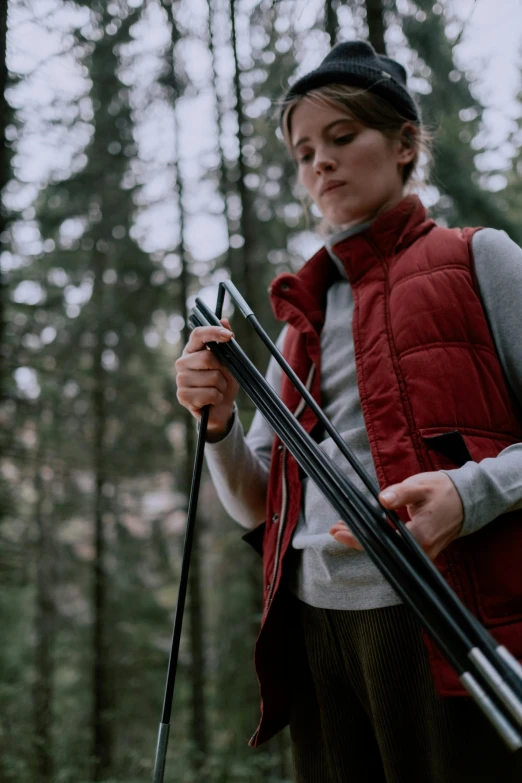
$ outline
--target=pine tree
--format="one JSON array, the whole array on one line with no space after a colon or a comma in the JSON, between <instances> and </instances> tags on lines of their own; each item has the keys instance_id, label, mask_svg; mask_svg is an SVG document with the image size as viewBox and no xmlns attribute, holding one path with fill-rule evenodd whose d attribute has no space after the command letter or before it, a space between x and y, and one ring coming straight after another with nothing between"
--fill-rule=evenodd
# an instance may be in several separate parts
<instances>
[{"instance_id":1,"label":"pine tree","mask_svg":"<svg viewBox=\"0 0 522 783\"><path fill-rule=\"evenodd\" d=\"M163 357L145 341L153 314L164 300L157 283L157 268L132 238L135 209L132 188L127 188L129 160L135 154L129 104L129 91L117 76L120 63L118 47L129 39L129 29L138 16L137 10L113 18L103 3L94 8L94 27L105 32L95 41L80 39L93 82L90 97L93 108L91 141L86 151L86 162L76 175L50 184L35 205L46 252L23 270L23 280L37 282L45 293L45 303L41 308L26 307L29 317L20 335L17 361L31 365L39 378L41 400L57 399L56 429L51 440L54 468L68 458L75 469L94 476L94 492L72 490L73 508L63 508L64 515L91 515L96 530L93 590L94 621L93 676L93 751L96 779L101 779L115 763L118 738L115 733L118 703L114 696L119 686L126 686L128 670L124 661L116 670L117 651L127 648L124 617L133 615L133 602L122 598L129 585L122 572L130 567L122 554L116 558L107 535L119 513L115 485L137 475L154 474L172 454L165 432L165 413L170 409L163 397ZM23 347L23 341L35 342L33 335L47 329L48 336L37 352ZM83 562L83 578L78 580L82 590L89 590ZM142 718L144 701L131 707ZM131 589L133 595L144 586L142 577ZM64 442L56 435L61 429L70 435ZM84 739L69 734L70 746ZM87 667L88 658L82 658L77 665ZM11 284L15 290L18 281L13 274ZM138 461L138 455L147 455L146 462Z\"/></svg>"}]
</instances>

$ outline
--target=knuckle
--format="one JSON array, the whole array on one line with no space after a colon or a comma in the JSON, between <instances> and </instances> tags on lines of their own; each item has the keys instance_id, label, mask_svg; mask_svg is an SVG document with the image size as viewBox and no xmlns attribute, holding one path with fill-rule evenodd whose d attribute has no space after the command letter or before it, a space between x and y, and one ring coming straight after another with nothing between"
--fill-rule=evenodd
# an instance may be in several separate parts
<instances>
[{"instance_id":1,"label":"knuckle","mask_svg":"<svg viewBox=\"0 0 522 783\"><path fill-rule=\"evenodd\" d=\"M213 370L212 372L212 376L213 384L221 391L223 391L224 385L223 380L224 380L222 375L220 371L218 370Z\"/></svg>"},{"instance_id":2,"label":"knuckle","mask_svg":"<svg viewBox=\"0 0 522 783\"><path fill-rule=\"evenodd\" d=\"M207 370L214 370L216 367L216 361L213 355L210 351L204 351L204 355L202 357L203 368Z\"/></svg>"},{"instance_id":3,"label":"knuckle","mask_svg":"<svg viewBox=\"0 0 522 783\"><path fill-rule=\"evenodd\" d=\"M203 350L194 352L188 357L186 366L188 370L197 370L204 369L204 354L207 353Z\"/></svg>"}]
</instances>

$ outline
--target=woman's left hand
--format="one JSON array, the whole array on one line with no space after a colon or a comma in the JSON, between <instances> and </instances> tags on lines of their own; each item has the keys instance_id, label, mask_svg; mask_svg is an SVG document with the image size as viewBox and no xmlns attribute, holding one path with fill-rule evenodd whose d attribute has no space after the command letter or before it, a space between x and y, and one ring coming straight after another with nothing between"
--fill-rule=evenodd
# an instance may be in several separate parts
<instances>
[{"instance_id":1,"label":"woman's left hand","mask_svg":"<svg viewBox=\"0 0 522 783\"><path fill-rule=\"evenodd\" d=\"M406 506L410 519L407 526L432 561L448 544L458 536L462 526L464 513L461 499L451 479L444 472L427 472L412 476L400 483L387 488L379 494L379 500L385 508L394 509ZM331 528L330 533L337 541L351 548L362 550L363 548L344 523L340 521Z\"/></svg>"}]
</instances>

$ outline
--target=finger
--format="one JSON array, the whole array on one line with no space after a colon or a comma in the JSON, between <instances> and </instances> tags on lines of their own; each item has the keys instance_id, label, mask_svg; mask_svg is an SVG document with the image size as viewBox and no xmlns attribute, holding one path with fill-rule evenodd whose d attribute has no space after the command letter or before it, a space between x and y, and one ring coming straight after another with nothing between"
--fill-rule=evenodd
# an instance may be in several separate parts
<instances>
[{"instance_id":1,"label":"finger","mask_svg":"<svg viewBox=\"0 0 522 783\"><path fill-rule=\"evenodd\" d=\"M177 398L180 403L192 411L199 410L208 405L218 405L223 401L224 397L220 391L214 387L202 387L190 389L177 389Z\"/></svg>"},{"instance_id":2,"label":"finger","mask_svg":"<svg viewBox=\"0 0 522 783\"><path fill-rule=\"evenodd\" d=\"M198 370L184 370L178 373L176 377L177 386L181 389L208 388L217 388L221 393L225 394L228 388L228 384L226 379L222 373L218 370Z\"/></svg>"},{"instance_id":3,"label":"finger","mask_svg":"<svg viewBox=\"0 0 522 783\"><path fill-rule=\"evenodd\" d=\"M176 378L176 386L183 386L186 381L188 385L196 387L202 385L202 378L198 380L195 376L187 377L191 373L199 373L207 371L217 373L219 373L219 379L217 375L215 384L210 379L208 383L204 382L203 385L216 385L225 392L233 389L237 387L237 382L231 374L209 350L203 350L195 353L183 355L175 362Z\"/></svg>"},{"instance_id":4,"label":"finger","mask_svg":"<svg viewBox=\"0 0 522 783\"><path fill-rule=\"evenodd\" d=\"M179 372L189 370L221 370L223 367L218 359L211 351L203 349L195 352L187 353L183 353L181 357L176 360L175 365L176 371Z\"/></svg>"},{"instance_id":5,"label":"finger","mask_svg":"<svg viewBox=\"0 0 522 783\"><path fill-rule=\"evenodd\" d=\"M363 548L349 529L343 522L339 522L330 529L330 535L332 535L335 540L349 548L355 549L359 551L363 551Z\"/></svg>"},{"instance_id":6,"label":"finger","mask_svg":"<svg viewBox=\"0 0 522 783\"><path fill-rule=\"evenodd\" d=\"M209 342L225 342L229 340L234 336L231 330L223 327L211 326L206 327L196 327L192 332L189 340L184 350L184 353L191 353L203 350Z\"/></svg>"}]
</instances>

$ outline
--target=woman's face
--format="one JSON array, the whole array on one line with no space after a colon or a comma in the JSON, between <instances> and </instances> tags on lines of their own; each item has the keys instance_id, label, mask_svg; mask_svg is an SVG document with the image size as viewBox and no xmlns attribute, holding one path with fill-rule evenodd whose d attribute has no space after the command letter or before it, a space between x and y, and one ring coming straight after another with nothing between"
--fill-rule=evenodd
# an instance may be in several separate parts
<instances>
[{"instance_id":1,"label":"woman's face","mask_svg":"<svg viewBox=\"0 0 522 783\"><path fill-rule=\"evenodd\" d=\"M415 133L414 127L407 123L395 139L388 139L379 131L368 127L347 115L342 109L326 105L320 106L304 97L294 109L291 118L291 134L292 152L297 161L299 180L331 226L350 226L369 220L397 204L403 196L402 168L416 155L414 147L403 134L406 127Z\"/></svg>"}]
</instances>

